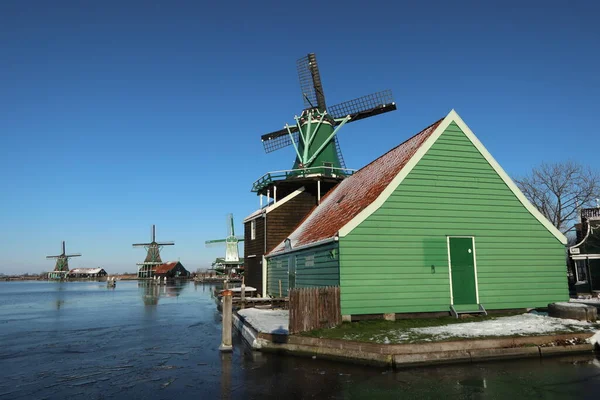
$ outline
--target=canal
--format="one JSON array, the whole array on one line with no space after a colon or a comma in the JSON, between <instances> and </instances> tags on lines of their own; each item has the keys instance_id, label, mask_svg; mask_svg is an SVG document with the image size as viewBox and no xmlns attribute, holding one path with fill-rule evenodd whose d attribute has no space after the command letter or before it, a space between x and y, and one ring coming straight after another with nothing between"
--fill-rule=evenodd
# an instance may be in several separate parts
<instances>
[{"instance_id":1,"label":"canal","mask_svg":"<svg viewBox=\"0 0 600 400\"><path fill-rule=\"evenodd\" d=\"M107 289L106 284L93 282L0 282L0 399L220 399L383 399L474 398L478 399L561 398L597 399L600 394L600 361L591 356L539 360L511 361L428 368L417 368L397 371L350 365L309 358L298 358L252 352L236 335L233 354L220 354L217 349L220 343L221 321L211 295L212 287L187 283L178 286L156 287L142 285L135 281L118 281L116 290Z\"/></svg>"}]
</instances>

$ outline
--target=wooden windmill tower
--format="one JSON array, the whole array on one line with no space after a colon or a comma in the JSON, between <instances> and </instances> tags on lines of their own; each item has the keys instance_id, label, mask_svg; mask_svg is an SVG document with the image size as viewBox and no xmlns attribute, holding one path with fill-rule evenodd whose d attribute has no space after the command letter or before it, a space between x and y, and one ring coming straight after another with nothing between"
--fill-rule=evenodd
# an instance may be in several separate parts
<instances>
[{"instance_id":1,"label":"wooden windmill tower","mask_svg":"<svg viewBox=\"0 0 600 400\"><path fill-rule=\"evenodd\" d=\"M156 234L155 225L152 225L151 232L151 242L147 243L139 243L131 245L134 247L144 247L147 251L147 255L143 263L137 263L138 267L138 278L152 278L154 269L159 265L163 264L160 255L160 251L163 246L168 246L176 244L172 241L166 242L157 242L155 232Z\"/></svg>"},{"instance_id":2,"label":"wooden windmill tower","mask_svg":"<svg viewBox=\"0 0 600 400\"><path fill-rule=\"evenodd\" d=\"M46 256L47 259L56 259L55 267L53 271L49 273L48 277L51 279L64 279L69 271L69 266L68 262L69 258L74 257L80 257L81 255L80 253L70 254L66 254L66 248L65 241L62 241L62 253L58 255L50 256Z\"/></svg>"},{"instance_id":3,"label":"wooden windmill tower","mask_svg":"<svg viewBox=\"0 0 600 400\"><path fill-rule=\"evenodd\" d=\"M218 263L220 263L227 274L229 274L233 268L240 268L243 264L243 260L240 260L238 243L244 241L244 237L236 236L235 234L233 216L233 214L227 214L227 228L228 232L226 238L222 239L209 240L205 242L206 246L211 247L217 245L225 244L225 257L221 259L217 259Z\"/></svg>"},{"instance_id":4,"label":"wooden windmill tower","mask_svg":"<svg viewBox=\"0 0 600 400\"><path fill-rule=\"evenodd\" d=\"M247 281L250 285L261 287L262 273L262 256L286 238L315 205L319 204L321 197L354 171L346 168L339 144L338 137L341 128L346 124L391 111L397 110L390 90L375 93L328 107L315 54L311 53L297 61L297 66L304 105L304 109L299 116L294 116L294 124L285 124L284 128L260 137L267 153L289 146L293 146L295 154L292 170L269 172L253 183L252 191L260 196L260 211L255 212L245 219L245 262ZM267 208L262 206L263 195L267 197ZM267 215L271 221L267 222Z\"/></svg>"}]
</instances>

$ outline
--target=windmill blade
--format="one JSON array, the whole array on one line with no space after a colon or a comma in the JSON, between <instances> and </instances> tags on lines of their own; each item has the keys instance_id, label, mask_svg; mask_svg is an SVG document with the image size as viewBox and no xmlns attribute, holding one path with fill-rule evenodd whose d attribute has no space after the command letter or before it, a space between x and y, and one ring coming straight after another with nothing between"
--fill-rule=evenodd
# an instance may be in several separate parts
<instances>
[{"instance_id":1,"label":"windmill blade","mask_svg":"<svg viewBox=\"0 0 600 400\"><path fill-rule=\"evenodd\" d=\"M153 243L135 243L137 244L132 244L133 247L143 247L151 245Z\"/></svg>"},{"instance_id":2,"label":"windmill blade","mask_svg":"<svg viewBox=\"0 0 600 400\"><path fill-rule=\"evenodd\" d=\"M81 255L81 253L75 253L73 254L65 255L65 257L80 257Z\"/></svg>"},{"instance_id":3,"label":"windmill blade","mask_svg":"<svg viewBox=\"0 0 600 400\"><path fill-rule=\"evenodd\" d=\"M62 241L62 254L64 255L66 251L65 248L66 248L65 245L65 241Z\"/></svg>"},{"instance_id":4,"label":"windmill blade","mask_svg":"<svg viewBox=\"0 0 600 400\"><path fill-rule=\"evenodd\" d=\"M233 215L232 213L229 213L227 216L228 235L229 236L235 236L234 228Z\"/></svg>"},{"instance_id":5,"label":"windmill blade","mask_svg":"<svg viewBox=\"0 0 600 400\"><path fill-rule=\"evenodd\" d=\"M174 245L175 244L174 241L169 241L165 242L157 242L156 244L160 246L170 245Z\"/></svg>"},{"instance_id":6,"label":"windmill blade","mask_svg":"<svg viewBox=\"0 0 600 400\"><path fill-rule=\"evenodd\" d=\"M205 241L205 245L208 247L213 247L219 245L223 243L226 243L226 239L219 239L215 240L211 240Z\"/></svg>"},{"instance_id":7,"label":"windmill blade","mask_svg":"<svg viewBox=\"0 0 600 400\"><path fill-rule=\"evenodd\" d=\"M351 116L350 122L352 122L391 111L396 110L396 106L390 89L384 91L378 92L352 100L338 104L329 108L328 113L334 118L343 118L349 115Z\"/></svg>"},{"instance_id":8,"label":"windmill blade","mask_svg":"<svg viewBox=\"0 0 600 400\"><path fill-rule=\"evenodd\" d=\"M326 110L325 99L320 74L315 54L310 52L308 55L297 60L297 69L304 102L306 108L318 108L322 111Z\"/></svg>"},{"instance_id":9,"label":"windmill blade","mask_svg":"<svg viewBox=\"0 0 600 400\"><path fill-rule=\"evenodd\" d=\"M61 256L62 255L57 255L55 256L46 256L47 260L48 259L60 258Z\"/></svg>"},{"instance_id":10,"label":"windmill blade","mask_svg":"<svg viewBox=\"0 0 600 400\"><path fill-rule=\"evenodd\" d=\"M276 150L292 145L292 139L288 133L288 131L285 127L284 129L260 136L266 153L269 153ZM297 126L291 126L290 131L292 134L293 139L297 144L299 140L298 135L298 130Z\"/></svg>"}]
</instances>

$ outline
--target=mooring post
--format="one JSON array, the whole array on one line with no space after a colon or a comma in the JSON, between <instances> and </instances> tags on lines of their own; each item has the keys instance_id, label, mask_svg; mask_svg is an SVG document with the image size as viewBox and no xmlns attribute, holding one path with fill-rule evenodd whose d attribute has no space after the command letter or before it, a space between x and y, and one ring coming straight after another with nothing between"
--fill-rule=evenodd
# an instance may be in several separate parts
<instances>
[{"instance_id":1,"label":"mooring post","mask_svg":"<svg viewBox=\"0 0 600 400\"><path fill-rule=\"evenodd\" d=\"M279 297L282 298L282 284L280 279L279 282Z\"/></svg>"},{"instance_id":2,"label":"mooring post","mask_svg":"<svg viewBox=\"0 0 600 400\"><path fill-rule=\"evenodd\" d=\"M232 351L232 291L228 290L224 290L222 293L222 342L219 348L219 350L223 352L227 352Z\"/></svg>"},{"instance_id":3,"label":"mooring post","mask_svg":"<svg viewBox=\"0 0 600 400\"><path fill-rule=\"evenodd\" d=\"M245 307L245 285L243 281L242 280L242 284L240 290L240 294L241 308L244 309Z\"/></svg>"}]
</instances>

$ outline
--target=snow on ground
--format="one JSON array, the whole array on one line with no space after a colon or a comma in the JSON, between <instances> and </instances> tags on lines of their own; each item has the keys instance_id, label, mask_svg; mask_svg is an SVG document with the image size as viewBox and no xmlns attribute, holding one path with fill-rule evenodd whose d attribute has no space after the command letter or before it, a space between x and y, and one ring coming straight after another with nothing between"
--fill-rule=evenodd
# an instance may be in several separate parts
<instances>
[{"instance_id":1,"label":"snow on ground","mask_svg":"<svg viewBox=\"0 0 600 400\"><path fill-rule=\"evenodd\" d=\"M283 334L288 335L288 330L289 310L267 310L252 308L242 309L237 311L238 315L242 316L253 328L260 332L266 333Z\"/></svg>"},{"instance_id":2,"label":"snow on ground","mask_svg":"<svg viewBox=\"0 0 600 400\"><path fill-rule=\"evenodd\" d=\"M591 297L593 298L586 299L584 298L570 299L570 303L600 303L600 298L596 297Z\"/></svg>"},{"instance_id":3,"label":"snow on ground","mask_svg":"<svg viewBox=\"0 0 600 400\"><path fill-rule=\"evenodd\" d=\"M593 336L587 339L588 342L595 345L600 346L600 331L597 331Z\"/></svg>"},{"instance_id":4,"label":"snow on ground","mask_svg":"<svg viewBox=\"0 0 600 400\"><path fill-rule=\"evenodd\" d=\"M496 319L477 322L461 323L442 326L419 328L412 328L411 331L415 333L435 336L440 339L455 337L509 336L518 335L534 335L545 334L564 331L589 331L593 329L594 325L588 322L575 320L555 318L533 314L523 314L509 317L501 317Z\"/></svg>"},{"instance_id":5,"label":"snow on ground","mask_svg":"<svg viewBox=\"0 0 600 400\"><path fill-rule=\"evenodd\" d=\"M583 302L557 302L556 305L563 306L578 308L587 308L587 305L582 303Z\"/></svg>"}]
</instances>

